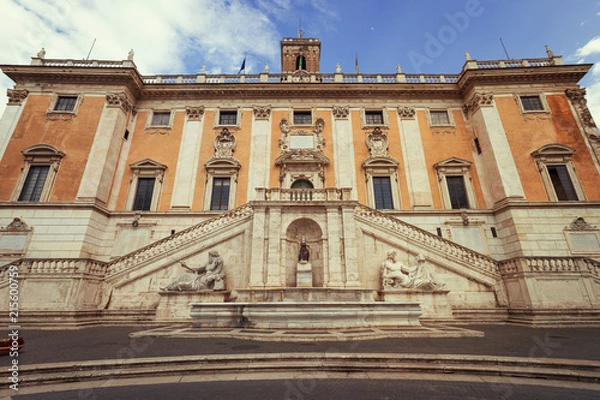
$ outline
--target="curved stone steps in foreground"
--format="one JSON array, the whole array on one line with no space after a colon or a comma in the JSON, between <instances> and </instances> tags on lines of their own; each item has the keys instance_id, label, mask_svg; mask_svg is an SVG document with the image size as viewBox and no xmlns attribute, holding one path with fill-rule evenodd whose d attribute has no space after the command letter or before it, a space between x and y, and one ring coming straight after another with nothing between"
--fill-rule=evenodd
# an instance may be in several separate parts
<instances>
[{"instance_id":1,"label":"curved stone steps in foreground","mask_svg":"<svg viewBox=\"0 0 600 400\"><path fill-rule=\"evenodd\" d=\"M44 386L53 385L52 390L58 390L57 385L96 382L98 386L116 386L131 385L137 379L180 376L190 378L198 375L204 379L223 380L223 375L235 374L233 379L244 379L243 375L261 376L266 377L274 373L308 373L326 378L329 374L342 372L362 377L369 374L383 374L389 378L400 378L409 374L425 374L435 380L435 376L448 380L448 375L455 375L458 381L470 376L495 378L526 379L528 384L543 385L551 381L553 386L562 381L566 384L581 383L600 391L600 361L518 357L445 354L333 353L315 353L221 354L115 360L97 360L21 366L19 370L20 388L43 392Z\"/></svg>"}]
</instances>

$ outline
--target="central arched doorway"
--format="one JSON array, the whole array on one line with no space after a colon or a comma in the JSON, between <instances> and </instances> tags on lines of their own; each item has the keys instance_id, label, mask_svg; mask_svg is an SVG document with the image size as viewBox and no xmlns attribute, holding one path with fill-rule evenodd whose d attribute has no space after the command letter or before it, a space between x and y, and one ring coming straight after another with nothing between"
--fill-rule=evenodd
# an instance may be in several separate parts
<instances>
[{"instance_id":1,"label":"central arched doorway","mask_svg":"<svg viewBox=\"0 0 600 400\"><path fill-rule=\"evenodd\" d=\"M323 234L319 225L313 220L306 218L301 218L292 222L288 227L286 231L286 252L284 260L285 264L285 287L297 287L296 278L296 271L301 239L304 237L308 246L310 256L309 260L312 265L312 287L323 287L324 275Z\"/></svg>"}]
</instances>

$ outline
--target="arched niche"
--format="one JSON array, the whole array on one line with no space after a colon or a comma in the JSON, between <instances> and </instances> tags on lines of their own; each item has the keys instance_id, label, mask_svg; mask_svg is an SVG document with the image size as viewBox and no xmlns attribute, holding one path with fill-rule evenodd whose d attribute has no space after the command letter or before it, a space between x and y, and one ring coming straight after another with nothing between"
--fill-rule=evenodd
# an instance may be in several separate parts
<instances>
[{"instance_id":1,"label":"arched niche","mask_svg":"<svg viewBox=\"0 0 600 400\"><path fill-rule=\"evenodd\" d=\"M293 221L288 227L286 231L284 255L285 271L285 287L296 287L296 269L298 262L298 255L302 236L306 239L310 254L309 262L312 264L313 287L323 287L324 279L323 231L317 222L308 218L301 218Z\"/></svg>"}]
</instances>

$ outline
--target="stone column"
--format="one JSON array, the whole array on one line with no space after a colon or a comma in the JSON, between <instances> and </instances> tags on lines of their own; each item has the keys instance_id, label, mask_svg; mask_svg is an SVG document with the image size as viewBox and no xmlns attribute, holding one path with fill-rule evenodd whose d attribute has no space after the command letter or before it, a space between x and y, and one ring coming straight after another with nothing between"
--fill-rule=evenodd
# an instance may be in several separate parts
<instances>
[{"instance_id":1,"label":"stone column","mask_svg":"<svg viewBox=\"0 0 600 400\"><path fill-rule=\"evenodd\" d=\"M329 274L329 280L327 284L328 287L343 287L345 283L345 274L342 255L343 250L341 216L337 207L333 208L327 208L327 226L328 248L328 256L327 263Z\"/></svg>"},{"instance_id":2,"label":"stone column","mask_svg":"<svg viewBox=\"0 0 600 400\"><path fill-rule=\"evenodd\" d=\"M183 130L175 176L173 192L171 200L171 209L191 209L193 200L197 173L198 169L201 142L203 133L203 127L201 122L204 111L204 107L186 107L186 119Z\"/></svg>"},{"instance_id":3,"label":"stone column","mask_svg":"<svg viewBox=\"0 0 600 400\"><path fill-rule=\"evenodd\" d=\"M270 180L270 157L271 135L271 129L270 118L271 110L270 106L254 106L253 111L254 117L252 123L252 131L249 133L251 137L250 158L248 168L251 172L248 176L248 180L247 197L248 201L255 200L265 200L257 197L256 187L261 187L268 188Z\"/></svg>"},{"instance_id":4,"label":"stone column","mask_svg":"<svg viewBox=\"0 0 600 400\"><path fill-rule=\"evenodd\" d=\"M493 205L507 198L525 199L524 191L504 128L498 110L495 106L492 95L475 92L471 98L464 105L463 110L470 120L478 134L479 141L483 150L480 156L484 169L483 171L478 171L480 176L486 176L481 182L488 185L486 192L491 196L491 201Z\"/></svg>"},{"instance_id":5,"label":"stone column","mask_svg":"<svg viewBox=\"0 0 600 400\"><path fill-rule=\"evenodd\" d=\"M115 172L121 146L121 139L126 127L127 115L132 110L132 103L123 92L106 94L107 102L99 122L78 192L76 201L85 202L98 202L108 204L109 192Z\"/></svg>"},{"instance_id":6,"label":"stone column","mask_svg":"<svg viewBox=\"0 0 600 400\"><path fill-rule=\"evenodd\" d=\"M335 177L336 187L340 188L345 187L352 188L351 192L350 199L354 200L358 200L356 187L357 187L354 145L351 122L349 118L349 106L339 107L335 106L333 109L334 122L333 120L333 147L335 162Z\"/></svg>"},{"instance_id":7,"label":"stone column","mask_svg":"<svg viewBox=\"0 0 600 400\"><path fill-rule=\"evenodd\" d=\"M410 107L400 107L398 110L401 142L406 173L410 196L411 205L413 209L429 209L433 207L433 200L423 145L418 122L415 114L415 109Z\"/></svg>"},{"instance_id":8,"label":"stone column","mask_svg":"<svg viewBox=\"0 0 600 400\"><path fill-rule=\"evenodd\" d=\"M1 160L15 129L24 108L23 102L25 101L29 93L27 89L7 89L8 102L4 112L0 121L0 160Z\"/></svg>"}]
</instances>

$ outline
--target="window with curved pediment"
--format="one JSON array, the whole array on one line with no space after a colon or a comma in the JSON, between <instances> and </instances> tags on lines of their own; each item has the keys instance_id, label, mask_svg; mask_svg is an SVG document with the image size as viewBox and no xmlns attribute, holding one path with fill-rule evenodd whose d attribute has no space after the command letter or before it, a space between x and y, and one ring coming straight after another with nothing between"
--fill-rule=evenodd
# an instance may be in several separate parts
<instances>
[{"instance_id":1,"label":"window with curved pediment","mask_svg":"<svg viewBox=\"0 0 600 400\"><path fill-rule=\"evenodd\" d=\"M21 151L24 157L24 164L12 197L12 201L25 202L43 202L48 201L61 161L65 154L61 151L50 145L44 144L38 144L27 148Z\"/></svg>"},{"instance_id":2,"label":"window with curved pediment","mask_svg":"<svg viewBox=\"0 0 600 400\"><path fill-rule=\"evenodd\" d=\"M573 148L560 144L548 144L531 153L535 160L541 175L542 181L548 197L549 201L577 201L586 199L585 194L575 171L575 167L572 160L572 155L576 152Z\"/></svg>"},{"instance_id":3,"label":"window with curved pediment","mask_svg":"<svg viewBox=\"0 0 600 400\"><path fill-rule=\"evenodd\" d=\"M363 166L367 187L367 202L370 207L380 210L387 210L400 209L400 202L397 170L399 162L390 156L370 156L364 161Z\"/></svg>"},{"instance_id":4,"label":"window with curved pediment","mask_svg":"<svg viewBox=\"0 0 600 400\"><path fill-rule=\"evenodd\" d=\"M150 159L146 159L130 164L132 173L129 190L126 202L126 209L137 211L156 211L158 208L164 175L167 166Z\"/></svg>"},{"instance_id":5,"label":"window with curved pediment","mask_svg":"<svg viewBox=\"0 0 600 400\"><path fill-rule=\"evenodd\" d=\"M438 180L443 204L446 209L468 209L477 208L470 170L472 162L455 157L451 157L434 165L438 175Z\"/></svg>"}]
</instances>

